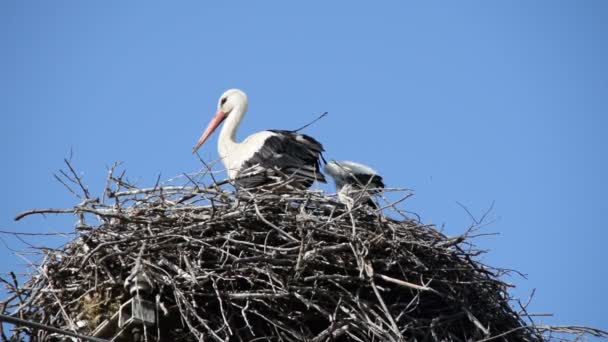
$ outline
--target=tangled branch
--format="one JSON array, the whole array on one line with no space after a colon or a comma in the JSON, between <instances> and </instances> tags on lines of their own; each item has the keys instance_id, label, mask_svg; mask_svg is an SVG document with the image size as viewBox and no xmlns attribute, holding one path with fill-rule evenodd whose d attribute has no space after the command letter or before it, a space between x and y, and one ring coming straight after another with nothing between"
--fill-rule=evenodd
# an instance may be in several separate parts
<instances>
[{"instance_id":1,"label":"tangled branch","mask_svg":"<svg viewBox=\"0 0 608 342\"><path fill-rule=\"evenodd\" d=\"M60 249L42 249L43 259L25 285L3 279L11 294L2 307L2 313L83 334L93 334L96 328L109 319L130 295L124 283L133 268L143 269L154 288L153 298L158 316L157 340L182 340L239 341L262 340L287 341L545 341L550 331L604 335L603 331L573 327L554 328L528 324L525 310L519 313L511 307L507 284L498 278L502 271L480 263L475 257L480 253L470 242L469 231L460 236L447 237L434 228L407 217L394 201L389 201L378 210L364 205L348 208L321 191L301 191L286 193L234 191L213 184L206 187L199 185L200 175L188 176L185 185L156 185L152 188L137 188L112 168L102 200L91 197L83 184L78 186L86 192L81 203L72 208L32 210L19 215L17 219L40 213L72 213L80 218L75 238ZM16 334L38 342L56 335L22 326L16 328ZM72 182L81 183L81 178L71 177Z\"/></svg>"}]
</instances>

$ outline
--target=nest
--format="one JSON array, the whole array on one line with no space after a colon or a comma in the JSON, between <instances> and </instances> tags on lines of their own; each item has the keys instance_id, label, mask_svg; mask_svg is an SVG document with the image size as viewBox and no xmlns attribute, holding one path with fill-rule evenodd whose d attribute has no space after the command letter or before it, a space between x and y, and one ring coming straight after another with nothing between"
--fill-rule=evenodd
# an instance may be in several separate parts
<instances>
[{"instance_id":1,"label":"nest","mask_svg":"<svg viewBox=\"0 0 608 342\"><path fill-rule=\"evenodd\" d=\"M319 191L296 191L287 193L235 191L228 186L158 186L140 189L111 173L104 198L92 198L75 173L72 179L83 189L82 202L73 208L32 210L19 217L37 213L72 213L81 219L76 227L77 237L59 249L45 249L43 259L23 286L9 285L12 296L5 302L3 313L85 335L95 335L131 296L134 271L147 283L143 295L154 307L157 323L147 328L145 339L183 341L379 341L545 341L550 328L531 325L523 306L516 310L509 304L508 285L499 278L503 271L482 264L475 259L479 253L468 241L469 230L461 236L447 237L435 228L403 214L393 201L375 208L363 204L347 208L331 196ZM61 335L26 326L17 326L15 335L37 341L61 339Z\"/></svg>"}]
</instances>

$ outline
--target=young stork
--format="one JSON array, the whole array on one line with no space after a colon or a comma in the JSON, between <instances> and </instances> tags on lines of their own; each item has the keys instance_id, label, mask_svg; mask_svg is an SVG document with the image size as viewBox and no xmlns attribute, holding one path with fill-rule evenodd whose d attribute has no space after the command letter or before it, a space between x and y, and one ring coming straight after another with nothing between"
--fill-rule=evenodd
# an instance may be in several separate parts
<instances>
[{"instance_id":1,"label":"young stork","mask_svg":"<svg viewBox=\"0 0 608 342\"><path fill-rule=\"evenodd\" d=\"M315 180L325 183L325 178L319 168L322 157L323 147L318 141L311 137L294 131L280 130L267 130L252 134L241 142L236 142L236 132L248 108L247 96L243 91L236 89L231 89L222 94L218 102L217 112L193 149L193 154L200 148L219 125L225 121L220 133L218 143L218 152L230 179L234 180L239 187L250 188L288 180L288 186L300 189L309 188Z\"/></svg>"},{"instance_id":2,"label":"young stork","mask_svg":"<svg viewBox=\"0 0 608 342\"><path fill-rule=\"evenodd\" d=\"M333 160L325 165L324 171L334 179L339 201L345 204L347 207L352 208L355 204L364 203L373 207L377 207L376 203L371 199L371 195L379 192L384 186L383 179L374 169L362 164L350 161L337 161Z\"/></svg>"}]
</instances>

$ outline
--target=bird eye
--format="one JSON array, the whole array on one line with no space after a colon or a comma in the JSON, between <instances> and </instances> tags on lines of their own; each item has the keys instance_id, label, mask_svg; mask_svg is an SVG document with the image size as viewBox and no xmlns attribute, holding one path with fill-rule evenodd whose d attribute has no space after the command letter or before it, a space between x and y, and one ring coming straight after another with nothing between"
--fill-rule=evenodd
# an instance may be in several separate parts
<instances>
[{"instance_id":1,"label":"bird eye","mask_svg":"<svg viewBox=\"0 0 608 342\"><path fill-rule=\"evenodd\" d=\"M227 100L227 98L225 97L221 99L221 105L224 105Z\"/></svg>"}]
</instances>

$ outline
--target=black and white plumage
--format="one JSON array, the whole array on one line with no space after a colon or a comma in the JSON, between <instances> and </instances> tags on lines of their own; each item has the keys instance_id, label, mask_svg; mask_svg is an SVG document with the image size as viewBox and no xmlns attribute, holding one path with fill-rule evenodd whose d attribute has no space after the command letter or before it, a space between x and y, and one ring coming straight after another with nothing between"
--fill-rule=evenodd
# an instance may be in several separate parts
<instances>
[{"instance_id":1,"label":"black and white plumage","mask_svg":"<svg viewBox=\"0 0 608 342\"><path fill-rule=\"evenodd\" d=\"M239 177L236 184L248 188L262 185L273 179L280 181L286 177L292 177L299 187L309 188L315 180L322 182L326 181L320 170L320 156L322 159L323 146L316 140L310 136L287 130L269 130L272 134L266 139L257 152L243 163L241 170L249 177Z\"/></svg>"},{"instance_id":2,"label":"black and white plumage","mask_svg":"<svg viewBox=\"0 0 608 342\"><path fill-rule=\"evenodd\" d=\"M372 206L376 206L370 196L377 193L385 186L382 178L375 170L368 166L358 163L350 161L337 161L333 160L326 164L324 170L330 177L334 179L339 200L349 206L353 206L359 203L366 203Z\"/></svg>"},{"instance_id":3,"label":"black and white plumage","mask_svg":"<svg viewBox=\"0 0 608 342\"><path fill-rule=\"evenodd\" d=\"M220 97L217 113L193 149L194 152L205 142L222 121L225 121L218 140L218 151L230 179L234 180L239 187L249 188L276 183L288 180L288 186L296 188L309 188L315 180L325 183L325 178L320 171L320 159L322 159L323 146L312 137L292 131L280 130L266 130L251 135L241 142L235 142L236 131L248 107L247 96L241 90L232 89L227 91Z\"/></svg>"}]
</instances>

